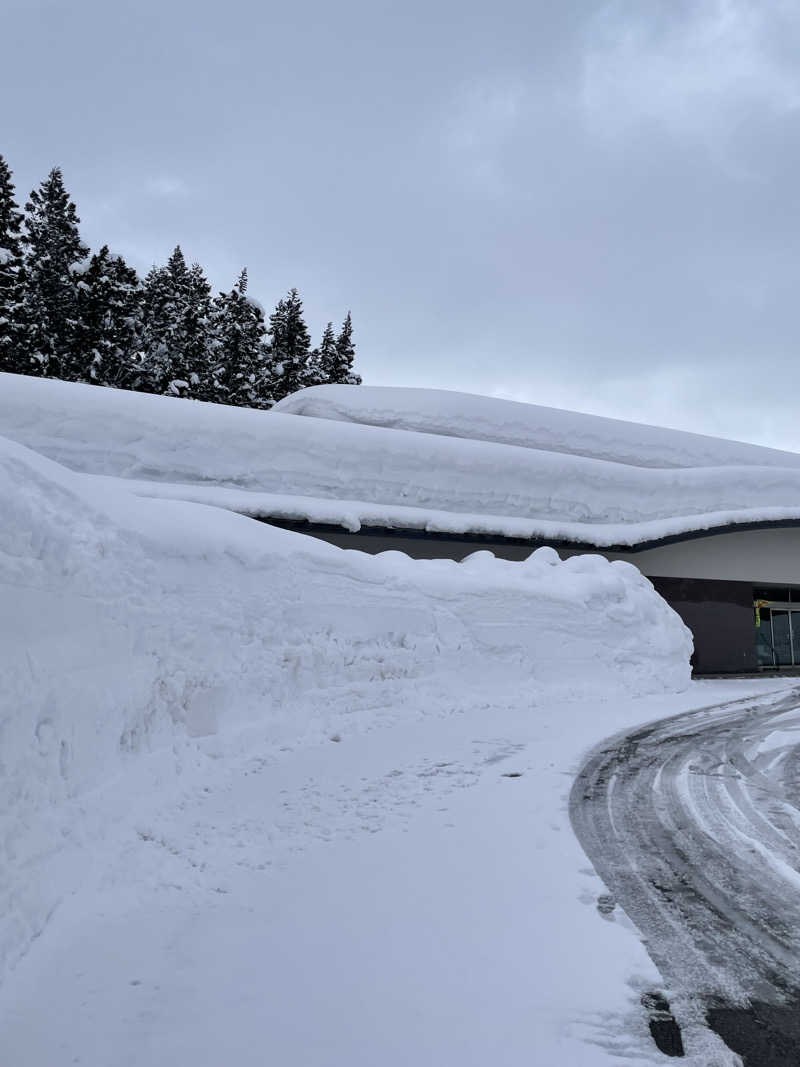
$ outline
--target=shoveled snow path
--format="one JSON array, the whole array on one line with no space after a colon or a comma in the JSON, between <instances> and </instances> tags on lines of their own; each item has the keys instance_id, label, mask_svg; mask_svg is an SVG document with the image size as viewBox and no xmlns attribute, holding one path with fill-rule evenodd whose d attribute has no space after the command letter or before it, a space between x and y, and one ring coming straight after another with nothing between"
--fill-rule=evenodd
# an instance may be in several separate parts
<instances>
[{"instance_id":1,"label":"shoveled snow path","mask_svg":"<svg viewBox=\"0 0 800 1067\"><path fill-rule=\"evenodd\" d=\"M402 722L306 747L275 749L256 737L206 741L199 764L187 767L180 786L153 791L146 803L124 782L105 792L101 804L115 828L96 848L82 890L62 905L0 994L0 1040L4 1062L19 1067L222 1067L352 1067L356 1065L592 1065L663 1062L650 1041L638 996L660 980L625 920L603 921L594 905L603 888L570 832L566 801L583 747L611 729L769 687L769 683L695 683L685 695L599 705L589 739L585 704L533 709L521 694L519 705ZM689 1036L687 1064L734 1063L701 1038Z\"/></svg>"}]
</instances>

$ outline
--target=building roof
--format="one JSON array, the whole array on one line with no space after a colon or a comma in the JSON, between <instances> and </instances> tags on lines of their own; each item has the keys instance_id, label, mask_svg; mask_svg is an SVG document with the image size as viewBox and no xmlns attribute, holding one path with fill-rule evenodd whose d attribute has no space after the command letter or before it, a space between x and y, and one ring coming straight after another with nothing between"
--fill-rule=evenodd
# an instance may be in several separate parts
<instances>
[{"instance_id":1,"label":"building roof","mask_svg":"<svg viewBox=\"0 0 800 1067\"><path fill-rule=\"evenodd\" d=\"M611 547L638 546L737 526L800 522L800 455L692 434L493 399L439 391L326 386L299 392L269 413L11 375L0 375L0 432L78 471L126 481L140 495L199 500L261 517L337 525L353 531L366 526Z\"/></svg>"},{"instance_id":2,"label":"building roof","mask_svg":"<svg viewBox=\"0 0 800 1067\"><path fill-rule=\"evenodd\" d=\"M800 468L800 454L699 434L497 398L436 389L331 385L303 389L279 402L272 411L367 425L498 443L649 468L684 468L714 466L775 466Z\"/></svg>"}]
</instances>

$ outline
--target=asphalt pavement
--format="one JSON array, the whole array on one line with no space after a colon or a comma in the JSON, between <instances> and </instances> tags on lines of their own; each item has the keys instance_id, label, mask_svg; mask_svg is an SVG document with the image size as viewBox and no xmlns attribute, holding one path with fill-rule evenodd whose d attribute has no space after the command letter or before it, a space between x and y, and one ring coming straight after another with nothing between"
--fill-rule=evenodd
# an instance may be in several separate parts
<instances>
[{"instance_id":1,"label":"asphalt pavement","mask_svg":"<svg viewBox=\"0 0 800 1067\"><path fill-rule=\"evenodd\" d=\"M708 1024L742 1058L746 1067L800 1067L800 687L786 694L716 706L661 720L606 741L592 752L575 781L570 800L571 819L577 836L608 890L601 912L620 907L637 928L665 983L657 993L684 1029Z\"/></svg>"}]
</instances>

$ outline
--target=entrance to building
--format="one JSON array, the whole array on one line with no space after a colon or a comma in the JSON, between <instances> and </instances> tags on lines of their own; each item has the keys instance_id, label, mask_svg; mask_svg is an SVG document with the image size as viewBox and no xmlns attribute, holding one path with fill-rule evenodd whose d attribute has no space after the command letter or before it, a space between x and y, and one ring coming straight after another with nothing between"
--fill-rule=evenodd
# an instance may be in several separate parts
<instances>
[{"instance_id":1,"label":"entrance to building","mask_svg":"<svg viewBox=\"0 0 800 1067\"><path fill-rule=\"evenodd\" d=\"M754 592L754 600L756 631L756 647L758 663L761 668L800 667L800 590L785 588L756 588Z\"/></svg>"}]
</instances>

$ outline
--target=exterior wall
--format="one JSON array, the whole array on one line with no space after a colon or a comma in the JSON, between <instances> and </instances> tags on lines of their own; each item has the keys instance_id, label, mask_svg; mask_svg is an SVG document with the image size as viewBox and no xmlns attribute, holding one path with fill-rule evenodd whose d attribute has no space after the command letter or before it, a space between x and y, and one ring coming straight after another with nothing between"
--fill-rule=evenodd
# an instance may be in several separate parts
<instances>
[{"instance_id":1,"label":"exterior wall","mask_svg":"<svg viewBox=\"0 0 800 1067\"><path fill-rule=\"evenodd\" d=\"M753 605L753 584L748 582L652 577L652 582L656 589L679 615L692 632L695 645L692 666L697 674L756 672L758 668L756 653L756 636Z\"/></svg>"},{"instance_id":2,"label":"exterior wall","mask_svg":"<svg viewBox=\"0 0 800 1067\"><path fill-rule=\"evenodd\" d=\"M724 581L741 581L757 584L791 585L800 583L800 527L786 528L770 528L718 534L679 542L634 553L602 553L613 559L621 559L632 563L649 576L713 579Z\"/></svg>"}]
</instances>

